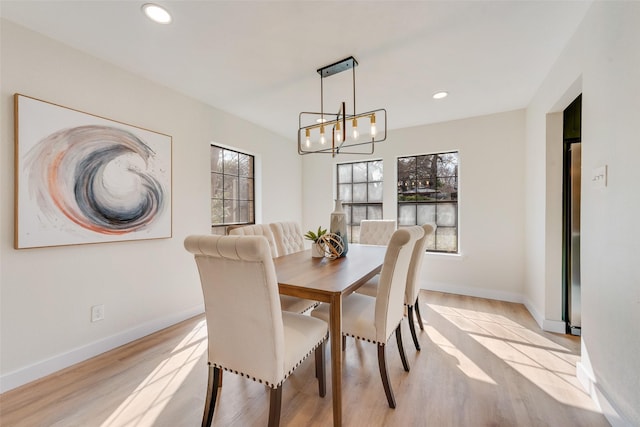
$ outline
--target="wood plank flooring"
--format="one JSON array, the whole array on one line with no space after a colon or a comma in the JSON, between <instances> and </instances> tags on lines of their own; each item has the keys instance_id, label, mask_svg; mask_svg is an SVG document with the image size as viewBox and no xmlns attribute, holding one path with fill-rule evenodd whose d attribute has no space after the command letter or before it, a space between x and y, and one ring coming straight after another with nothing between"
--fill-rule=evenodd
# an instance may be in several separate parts
<instances>
[{"instance_id":1,"label":"wood plank flooring","mask_svg":"<svg viewBox=\"0 0 640 427\"><path fill-rule=\"evenodd\" d=\"M388 408L378 371L376 349L373 344L348 339L343 364L343 421L345 426L604 426L610 425L581 388L575 376L575 364L579 360L580 338L542 332L523 305L435 292L421 291L421 310L426 321L424 332L418 331L423 351L417 352L412 343L407 322L403 322L403 339L411 371L404 373L394 338L389 341L387 356L391 381L397 399L397 410ZM200 426L206 383L206 329L203 315L199 316L0 396L0 426L165 427ZM281 426L332 426L331 388L328 384L326 398L318 398L312 356L284 384ZM227 372L214 417L215 426L263 426L267 424L269 395L265 387ZM327 352L327 379L331 379Z\"/></svg>"}]
</instances>

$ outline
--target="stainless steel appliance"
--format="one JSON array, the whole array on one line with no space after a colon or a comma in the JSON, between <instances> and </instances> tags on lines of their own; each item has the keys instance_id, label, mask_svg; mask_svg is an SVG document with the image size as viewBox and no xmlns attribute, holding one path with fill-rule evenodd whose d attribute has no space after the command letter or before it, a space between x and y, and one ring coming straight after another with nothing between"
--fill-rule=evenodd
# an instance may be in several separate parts
<instances>
[{"instance_id":1,"label":"stainless steel appliance","mask_svg":"<svg viewBox=\"0 0 640 427\"><path fill-rule=\"evenodd\" d=\"M566 324L566 332L575 335L581 335L581 308L580 239L581 177L581 162L582 94L578 96L563 112L563 248L562 255L563 275L562 279L563 295L563 319Z\"/></svg>"},{"instance_id":2,"label":"stainless steel appliance","mask_svg":"<svg viewBox=\"0 0 640 427\"><path fill-rule=\"evenodd\" d=\"M580 224L581 180L581 143L572 143L569 148L570 164L569 195L570 199L569 218L569 233L567 265L568 270L567 323L568 332L574 335L581 335L581 325L580 258Z\"/></svg>"}]
</instances>

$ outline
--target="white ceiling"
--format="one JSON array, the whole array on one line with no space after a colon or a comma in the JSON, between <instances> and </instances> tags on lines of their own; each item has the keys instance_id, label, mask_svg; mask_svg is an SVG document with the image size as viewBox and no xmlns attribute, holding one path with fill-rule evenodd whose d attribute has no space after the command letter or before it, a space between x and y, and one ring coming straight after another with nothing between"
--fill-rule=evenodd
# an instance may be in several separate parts
<instances>
[{"instance_id":1,"label":"white ceiling","mask_svg":"<svg viewBox=\"0 0 640 427\"><path fill-rule=\"evenodd\" d=\"M590 6L590 1L480 1L176 1L156 0L171 12L174 21L169 25L154 24L141 13L142 1L17 1L1 0L1 16L154 81L265 127L291 140L296 138L299 111L320 111L320 78L316 69L353 55L360 64L356 69L357 112L385 108L388 112L388 129L394 129L522 108L526 106ZM352 102L351 71L324 78L325 110L337 110L337 101ZM438 90L448 90L451 96L439 102L430 96Z\"/></svg>"}]
</instances>

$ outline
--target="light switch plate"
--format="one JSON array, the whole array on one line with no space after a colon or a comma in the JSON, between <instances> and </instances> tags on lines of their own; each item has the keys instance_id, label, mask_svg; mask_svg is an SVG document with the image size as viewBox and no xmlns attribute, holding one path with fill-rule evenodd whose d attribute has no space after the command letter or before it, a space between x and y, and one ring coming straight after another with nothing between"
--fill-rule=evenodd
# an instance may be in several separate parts
<instances>
[{"instance_id":1,"label":"light switch plate","mask_svg":"<svg viewBox=\"0 0 640 427\"><path fill-rule=\"evenodd\" d=\"M600 167L594 168L592 174L592 180L591 178L593 188L605 188L607 185L607 166L605 165Z\"/></svg>"}]
</instances>

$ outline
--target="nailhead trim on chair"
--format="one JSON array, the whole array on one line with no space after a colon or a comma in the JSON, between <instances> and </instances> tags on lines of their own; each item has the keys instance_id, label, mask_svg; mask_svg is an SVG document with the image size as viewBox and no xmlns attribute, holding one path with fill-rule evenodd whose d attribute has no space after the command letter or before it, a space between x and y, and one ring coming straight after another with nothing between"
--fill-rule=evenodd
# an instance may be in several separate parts
<instances>
[{"instance_id":1,"label":"nailhead trim on chair","mask_svg":"<svg viewBox=\"0 0 640 427\"><path fill-rule=\"evenodd\" d=\"M263 381L262 379L256 378L242 372L237 371L223 366L215 363L210 364L215 367L223 370L229 372L239 375L252 380L259 383L264 384L273 389L280 387L284 382L304 360L306 360L322 343L326 341L329 335L328 334L310 350L302 359L297 362L278 384L272 384L267 381Z\"/></svg>"},{"instance_id":2,"label":"nailhead trim on chair","mask_svg":"<svg viewBox=\"0 0 640 427\"><path fill-rule=\"evenodd\" d=\"M386 338L385 342L381 342L376 340L372 340L358 336L353 334L345 333L343 332L342 336L343 335L349 336L354 338L357 339L380 345L384 345L386 344L393 333L393 332ZM401 322L399 322L393 330L395 333L395 330Z\"/></svg>"},{"instance_id":3,"label":"nailhead trim on chair","mask_svg":"<svg viewBox=\"0 0 640 427\"><path fill-rule=\"evenodd\" d=\"M317 302L317 303L311 306L304 310L300 313L298 314L304 314L316 308L320 305L320 302Z\"/></svg>"}]
</instances>

